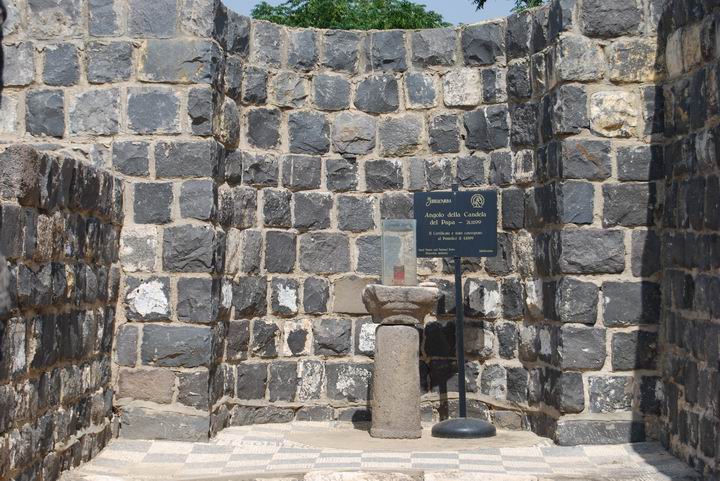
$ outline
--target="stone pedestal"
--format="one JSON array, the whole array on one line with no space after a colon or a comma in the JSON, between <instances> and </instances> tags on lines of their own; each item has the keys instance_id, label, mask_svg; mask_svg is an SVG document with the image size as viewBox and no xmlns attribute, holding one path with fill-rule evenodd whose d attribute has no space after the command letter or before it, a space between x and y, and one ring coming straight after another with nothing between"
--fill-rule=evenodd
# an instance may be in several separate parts
<instances>
[{"instance_id":1,"label":"stone pedestal","mask_svg":"<svg viewBox=\"0 0 720 481\"><path fill-rule=\"evenodd\" d=\"M419 334L417 326L423 323L425 316L435 308L439 291L433 286L403 287L371 285L366 287L363 293L363 302L373 318L374 322L381 324L376 331L375 352L375 363L372 390L372 415L371 436L381 438L412 439L421 437L419 360Z\"/></svg>"}]
</instances>

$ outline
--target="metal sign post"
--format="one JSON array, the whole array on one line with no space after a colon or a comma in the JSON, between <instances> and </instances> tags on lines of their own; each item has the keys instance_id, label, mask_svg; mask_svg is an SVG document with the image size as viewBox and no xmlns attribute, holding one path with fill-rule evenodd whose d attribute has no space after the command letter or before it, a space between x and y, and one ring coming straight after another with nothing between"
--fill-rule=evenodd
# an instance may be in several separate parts
<instances>
[{"instance_id":1,"label":"metal sign post","mask_svg":"<svg viewBox=\"0 0 720 481\"><path fill-rule=\"evenodd\" d=\"M459 414L458 418L446 420L435 425L432 430L433 437L450 438L478 438L495 436L496 430L493 425L485 421L467 417L464 341L464 310L462 276L462 257L489 257L497 255L497 194L493 191L458 192L458 184L453 184L452 192L416 193L414 197L415 218L417 222L417 249L418 257L453 257L455 266L456 346L458 368Z\"/></svg>"}]
</instances>

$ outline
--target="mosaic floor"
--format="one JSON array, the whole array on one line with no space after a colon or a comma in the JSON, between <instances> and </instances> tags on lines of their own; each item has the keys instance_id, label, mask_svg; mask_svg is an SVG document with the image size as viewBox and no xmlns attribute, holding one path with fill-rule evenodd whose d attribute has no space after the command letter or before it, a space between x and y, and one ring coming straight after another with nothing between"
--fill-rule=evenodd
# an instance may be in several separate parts
<instances>
[{"instance_id":1,"label":"mosaic floor","mask_svg":"<svg viewBox=\"0 0 720 481\"><path fill-rule=\"evenodd\" d=\"M695 472L667 453L656 442L630 445L561 447L552 445L546 440L527 434L502 433L495 440L480 444L451 445L464 441L439 442L437 449L427 449L437 440L424 436L423 440L416 441L418 449L410 449L401 441L371 441L366 432L335 425L312 423L287 424L228 428L208 443L188 443L117 439L93 461L64 475L63 481L84 481L227 480L268 479L298 480L323 479L343 481L356 480L420 480L431 481L454 480L512 481L647 480L700 480ZM357 448L357 440L365 435L370 443L364 450L352 449L321 447L329 442L323 432L341 439L345 436ZM525 447L497 447L509 443L525 444ZM332 476L328 473L349 472L356 473ZM390 477L378 473L399 473ZM371 474L358 476L360 470Z\"/></svg>"}]
</instances>

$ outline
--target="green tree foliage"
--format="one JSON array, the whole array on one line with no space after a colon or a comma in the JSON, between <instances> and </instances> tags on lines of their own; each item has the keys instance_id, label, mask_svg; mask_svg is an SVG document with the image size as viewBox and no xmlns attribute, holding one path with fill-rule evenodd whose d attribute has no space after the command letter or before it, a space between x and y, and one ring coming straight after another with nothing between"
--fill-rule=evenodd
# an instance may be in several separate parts
<instances>
[{"instance_id":1,"label":"green tree foliage","mask_svg":"<svg viewBox=\"0 0 720 481\"><path fill-rule=\"evenodd\" d=\"M515 7L512 9L517 12L520 12L533 7L541 6L547 0L515 0ZM474 4L476 4L478 9L482 9L486 4L487 0L472 0Z\"/></svg>"},{"instance_id":2,"label":"green tree foliage","mask_svg":"<svg viewBox=\"0 0 720 481\"><path fill-rule=\"evenodd\" d=\"M255 6L251 13L253 18L295 27L309 27L335 29L381 30L392 29L409 29L432 28L448 26L441 15L433 11L426 10L425 6L406 0L288 0L277 6L273 6L264 1Z\"/></svg>"}]
</instances>

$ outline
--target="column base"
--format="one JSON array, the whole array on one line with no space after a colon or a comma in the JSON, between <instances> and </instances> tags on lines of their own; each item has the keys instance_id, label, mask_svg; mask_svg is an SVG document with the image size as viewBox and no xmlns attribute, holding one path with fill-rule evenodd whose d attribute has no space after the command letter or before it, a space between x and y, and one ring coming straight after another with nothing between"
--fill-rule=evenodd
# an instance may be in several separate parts
<instances>
[{"instance_id":1,"label":"column base","mask_svg":"<svg viewBox=\"0 0 720 481\"><path fill-rule=\"evenodd\" d=\"M439 438L481 438L492 437L496 435L496 428L490 423L478 419L468 418L455 418L440 422L432 427L432 436Z\"/></svg>"},{"instance_id":2,"label":"column base","mask_svg":"<svg viewBox=\"0 0 720 481\"><path fill-rule=\"evenodd\" d=\"M422 430L403 430L385 429L372 427L370 431L370 435L374 438L391 439L420 439L422 436Z\"/></svg>"}]
</instances>

